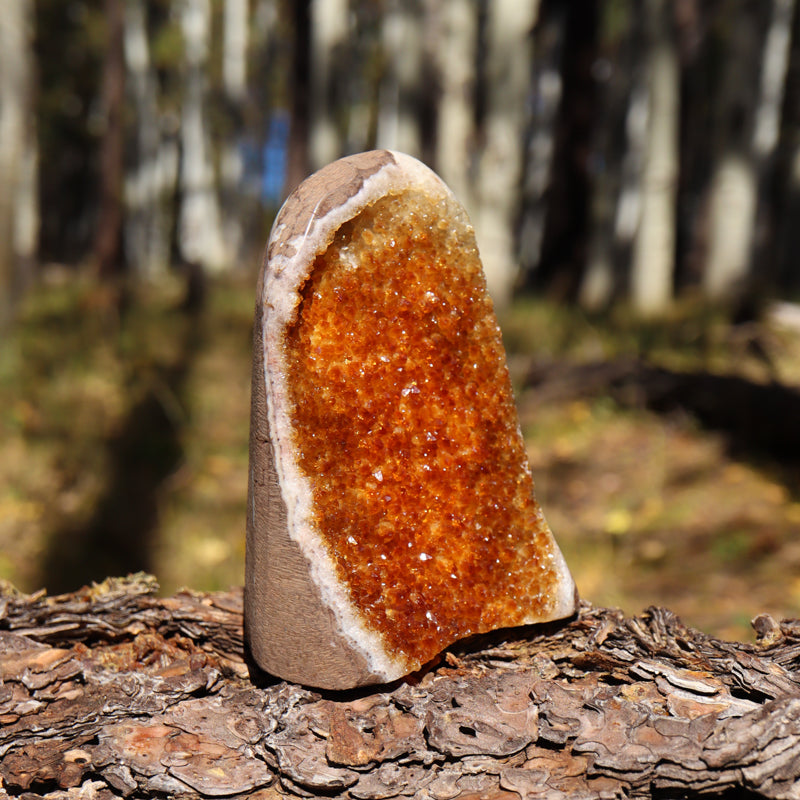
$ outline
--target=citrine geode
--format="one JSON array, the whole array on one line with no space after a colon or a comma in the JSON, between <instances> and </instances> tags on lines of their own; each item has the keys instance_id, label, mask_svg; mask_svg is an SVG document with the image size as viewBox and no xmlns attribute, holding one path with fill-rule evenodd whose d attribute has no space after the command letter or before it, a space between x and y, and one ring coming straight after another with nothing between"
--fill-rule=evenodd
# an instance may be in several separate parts
<instances>
[{"instance_id":1,"label":"citrine geode","mask_svg":"<svg viewBox=\"0 0 800 800\"><path fill-rule=\"evenodd\" d=\"M462 208L441 181L418 161L402 154L376 150L341 160L310 177L287 201L275 222L262 272L256 314L245 613L248 641L258 663L270 673L304 684L334 689L393 680L421 667L454 641L478 633L570 616L578 602L574 583L535 498L498 326L486 288L473 231Z\"/></svg>"}]
</instances>

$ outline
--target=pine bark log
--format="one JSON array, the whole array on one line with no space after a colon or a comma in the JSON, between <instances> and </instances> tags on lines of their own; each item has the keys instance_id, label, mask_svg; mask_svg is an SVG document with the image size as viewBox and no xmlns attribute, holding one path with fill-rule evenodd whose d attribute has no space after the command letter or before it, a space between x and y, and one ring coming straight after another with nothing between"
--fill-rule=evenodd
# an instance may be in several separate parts
<instances>
[{"instance_id":1,"label":"pine bark log","mask_svg":"<svg viewBox=\"0 0 800 800\"><path fill-rule=\"evenodd\" d=\"M571 621L498 633L450 650L430 670L389 686L349 693L319 693L257 674L243 652L241 590L209 594L186 592L159 599L154 578L140 574L56 597L0 589L0 797L88 798L333 797L363 799L415 796L434 798L561 798L756 795L772 798L800 798L800 621L777 622L766 615L755 618L756 644L724 642L684 626L669 610L652 607L637 617L585 604Z\"/></svg>"}]
</instances>

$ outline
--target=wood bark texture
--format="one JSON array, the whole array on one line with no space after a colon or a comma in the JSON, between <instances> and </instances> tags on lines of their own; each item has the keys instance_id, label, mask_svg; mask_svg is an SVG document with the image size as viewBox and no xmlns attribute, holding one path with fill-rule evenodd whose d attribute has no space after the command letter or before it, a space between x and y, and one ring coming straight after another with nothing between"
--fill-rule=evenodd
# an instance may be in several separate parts
<instances>
[{"instance_id":1,"label":"wood bark texture","mask_svg":"<svg viewBox=\"0 0 800 800\"><path fill-rule=\"evenodd\" d=\"M635 618L584 603L574 620L497 634L450 651L430 670L407 681L347 694L314 692L251 672L243 654L241 590L210 594L184 591L170 598L157 598L154 578L140 574L61 596L23 595L5 587L0 594L0 797L71 798L341 797L362 800L410 796L432 798L545 798L762 796L772 798L800 798L800 621L777 622L764 614L754 620L757 644L726 643L686 627L668 609L651 608Z\"/></svg>"}]
</instances>

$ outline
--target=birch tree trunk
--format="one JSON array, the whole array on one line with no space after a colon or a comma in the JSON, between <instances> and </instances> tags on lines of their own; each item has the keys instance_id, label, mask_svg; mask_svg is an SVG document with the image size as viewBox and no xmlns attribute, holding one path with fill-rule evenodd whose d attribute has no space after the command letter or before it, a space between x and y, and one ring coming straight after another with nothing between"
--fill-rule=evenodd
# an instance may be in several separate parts
<instances>
[{"instance_id":1,"label":"birch tree trunk","mask_svg":"<svg viewBox=\"0 0 800 800\"><path fill-rule=\"evenodd\" d=\"M222 145L220 170L224 239L232 263L238 263L243 243L243 224L244 212L241 187L244 169L241 138L245 125L245 111L247 95L247 59L249 47L249 16L248 0L225 0L223 22L223 50L222 75L228 122L225 140Z\"/></svg>"},{"instance_id":2,"label":"birch tree trunk","mask_svg":"<svg viewBox=\"0 0 800 800\"><path fill-rule=\"evenodd\" d=\"M128 263L135 272L146 278L153 278L166 273L170 257L170 234L173 212L169 200L174 194L178 168L178 152L176 143L162 134L158 104L157 79L150 55L146 10L143 0L126 0L124 48L130 92L135 110L135 155L126 177L125 196L126 203L125 226L125 244Z\"/></svg>"},{"instance_id":3,"label":"birch tree trunk","mask_svg":"<svg viewBox=\"0 0 800 800\"><path fill-rule=\"evenodd\" d=\"M474 200L470 175L475 133L473 103L475 93L477 24L476 4L470 0L451 0L438 8L439 46L436 65L441 85L441 94L439 103L436 160L437 171L458 197L470 214L474 214Z\"/></svg>"},{"instance_id":4,"label":"birch tree trunk","mask_svg":"<svg viewBox=\"0 0 800 800\"><path fill-rule=\"evenodd\" d=\"M755 109L759 101L759 64L764 53L765 32L760 22L765 16L762 7L751 9L743 1L727 4L726 10L742 20L730 34L723 66L724 76L720 91L720 125L719 144L722 154L715 167L709 198L709 249L703 277L703 287L707 296L715 301L730 298L743 288L743 283L750 269L758 187L758 167L753 145ZM726 20L720 20L720 25L726 25Z\"/></svg>"},{"instance_id":5,"label":"birch tree trunk","mask_svg":"<svg viewBox=\"0 0 800 800\"><path fill-rule=\"evenodd\" d=\"M785 110L790 119L792 100L785 104L784 94L789 88L789 66L792 43L792 25L797 5L796 0L774 0L770 22L764 46L759 101L756 109L753 145L758 174L758 206L754 223L754 245L751 252L752 265L768 278L772 288L779 281L779 266L774 256L773 244L778 235L782 217L789 213L784 204L781 188L787 179L782 169L779 149L782 115Z\"/></svg>"},{"instance_id":6,"label":"birch tree trunk","mask_svg":"<svg viewBox=\"0 0 800 800\"><path fill-rule=\"evenodd\" d=\"M739 152L728 152L721 159L715 170L710 189L709 218L709 250L703 278L703 285L706 296L713 300L723 300L731 297L742 288L742 283L749 269L757 191L756 169L751 157Z\"/></svg>"},{"instance_id":7,"label":"birch tree trunk","mask_svg":"<svg viewBox=\"0 0 800 800\"><path fill-rule=\"evenodd\" d=\"M531 39L539 8L539 0L496 0L488 5L486 116L477 170L476 209L473 216L477 240L485 267L488 289L496 304L502 307L509 302L518 270L514 230L519 206L523 161L525 106L531 86Z\"/></svg>"},{"instance_id":8,"label":"birch tree trunk","mask_svg":"<svg viewBox=\"0 0 800 800\"><path fill-rule=\"evenodd\" d=\"M33 72L33 58L27 60L27 79L31 88L26 96L28 101L28 117L16 192L16 206L14 216L13 242L17 265L16 276L17 292L24 292L33 280L38 247L40 223L39 188L39 154L36 119L32 111L32 100L34 79Z\"/></svg>"},{"instance_id":9,"label":"birch tree trunk","mask_svg":"<svg viewBox=\"0 0 800 800\"><path fill-rule=\"evenodd\" d=\"M525 105L531 85L530 41L539 6L538 0L500 0L487 4L485 68L485 116L476 127L478 13L480 5L467 0L453 0L438 9L439 17L431 23L440 26L437 68L441 84L438 121L437 170L464 204L472 219L487 278L487 285L495 303L501 307L508 303L518 271L514 230L519 205L523 163Z\"/></svg>"},{"instance_id":10,"label":"birch tree trunk","mask_svg":"<svg viewBox=\"0 0 800 800\"><path fill-rule=\"evenodd\" d=\"M753 139L754 150L758 159L768 159L774 152L778 142L781 113L791 45L791 29L796 0L773 0L769 29L764 43L759 98L755 113L755 127Z\"/></svg>"},{"instance_id":11,"label":"birch tree trunk","mask_svg":"<svg viewBox=\"0 0 800 800\"><path fill-rule=\"evenodd\" d=\"M0 17L0 171L3 187L0 193L0 329L8 322L17 296L32 266L38 231L37 176L38 159L32 107L33 89L33 3L29 0L8 0Z\"/></svg>"},{"instance_id":12,"label":"birch tree trunk","mask_svg":"<svg viewBox=\"0 0 800 800\"><path fill-rule=\"evenodd\" d=\"M181 203L179 229L179 244L182 257L188 262L199 264L211 273L220 272L229 266L229 255L226 250L222 232L221 217L204 104L206 97L206 74L210 33L211 12L209 0L180 0L181 18L185 49L186 69L181 128L182 159L181 170Z\"/></svg>"},{"instance_id":13,"label":"birch tree trunk","mask_svg":"<svg viewBox=\"0 0 800 800\"><path fill-rule=\"evenodd\" d=\"M385 10L382 22L382 37L386 66L380 91L377 133L377 147L398 150L419 157L421 153L421 134L418 114L421 96L422 36L420 18L421 9L416 4L407 0L390 0Z\"/></svg>"},{"instance_id":14,"label":"birch tree trunk","mask_svg":"<svg viewBox=\"0 0 800 800\"><path fill-rule=\"evenodd\" d=\"M311 138L310 142L312 170L316 170L344 155L343 131L337 121L338 106L345 94L342 84L348 80L340 68L348 33L348 0L312 0L311 7Z\"/></svg>"},{"instance_id":15,"label":"birch tree trunk","mask_svg":"<svg viewBox=\"0 0 800 800\"><path fill-rule=\"evenodd\" d=\"M222 73L224 90L227 98L238 106L242 105L246 99L247 81L247 60L249 35L248 0L225 0L223 24L223 54Z\"/></svg>"},{"instance_id":16,"label":"birch tree trunk","mask_svg":"<svg viewBox=\"0 0 800 800\"><path fill-rule=\"evenodd\" d=\"M677 191L679 99L679 65L670 11L672 5L664 0L647 0L645 7L650 43L648 61L648 110L646 151L642 175L641 210L638 228L634 242L631 272L631 297L634 308L641 314L648 315L664 312L671 301L675 254L676 195Z\"/></svg>"}]
</instances>

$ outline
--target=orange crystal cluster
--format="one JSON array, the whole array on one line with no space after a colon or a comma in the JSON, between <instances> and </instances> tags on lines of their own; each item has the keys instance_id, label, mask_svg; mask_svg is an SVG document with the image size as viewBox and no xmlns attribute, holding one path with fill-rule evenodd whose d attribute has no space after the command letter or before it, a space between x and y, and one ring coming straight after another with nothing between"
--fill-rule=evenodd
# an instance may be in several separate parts
<instances>
[{"instance_id":1,"label":"orange crystal cluster","mask_svg":"<svg viewBox=\"0 0 800 800\"><path fill-rule=\"evenodd\" d=\"M409 192L383 198L340 227L326 252L317 258L303 292L297 319L286 336L298 463L312 485L317 525L354 603L369 627L381 633L396 655L423 664L459 637L524 623L528 616L548 611L558 578L551 562L552 539L537 504L516 413L501 337L470 228L445 222L461 213L445 200L437 208L425 197Z\"/></svg>"}]
</instances>

